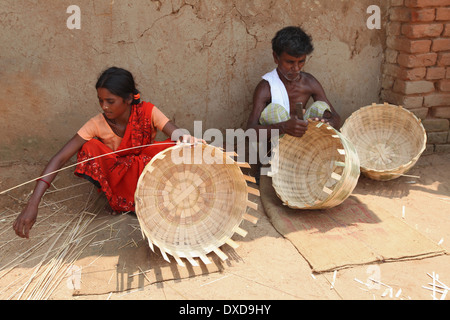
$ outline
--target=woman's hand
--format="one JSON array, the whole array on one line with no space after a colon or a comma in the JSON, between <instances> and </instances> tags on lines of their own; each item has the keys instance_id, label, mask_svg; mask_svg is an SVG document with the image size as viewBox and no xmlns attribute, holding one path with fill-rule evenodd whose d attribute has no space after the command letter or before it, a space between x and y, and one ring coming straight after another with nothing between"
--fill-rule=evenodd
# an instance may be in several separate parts
<instances>
[{"instance_id":1,"label":"woman's hand","mask_svg":"<svg viewBox=\"0 0 450 320\"><path fill-rule=\"evenodd\" d=\"M13 228L18 236L24 238L29 238L29 233L35 222L38 214L38 206L33 203L29 202L23 210L19 216L18 216L13 224Z\"/></svg>"},{"instance_id":2,"label":"woman's hand","mask_svg":"<svg viewBox=\"0 0 450 320\"><path fill-rule=\"evenodd\" d=\"M183 135L178 139L177 144L186 143L195 145L199 143L207 144L206 143L206 141L202 139L199 139L190 135Z\"/></svg>"},{"instance_id":3,"label":"woman's hand","mask_svg":"<svg viewBox=\"0 0 450 320\"><path fill-rule=\"evenodd\" d=\"M75 155L86 141L77 134L75 136L51 159L42 173L41 176L46 176L46 184L42 181L37 180L35 188L26 206L13 224L13 228L18 236L24 238L29 238L29 233L37 218L39 204L41 199L48 187L48 184L52 182L58 171L73 155Z\"/></svg>"}]
</instances>

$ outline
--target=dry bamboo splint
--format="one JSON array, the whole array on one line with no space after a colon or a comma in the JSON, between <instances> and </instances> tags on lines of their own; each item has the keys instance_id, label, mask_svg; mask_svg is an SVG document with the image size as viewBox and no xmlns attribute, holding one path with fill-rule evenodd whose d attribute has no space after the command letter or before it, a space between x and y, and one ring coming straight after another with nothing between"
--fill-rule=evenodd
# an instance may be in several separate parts
<instances>
[{"instance_id":1,"label":"dry bamboo splint","mask_svg":"<svg viewBox=\"0 0 450 320\"><path fill-rule=\"evenodd\" d=\"M321 209L330 208L338 205L348 198L356 186L360 174L359 159L353 144L332 127L322 122L310 121L305 135L300 138L288 135L284 135L274 147L270 174L275 191L284 204L295 209Z\"/></svg>"},{"instance_id":2,"label":"dry bamboo splint","mask_svg":"<svg viewBox=\"0 0 450 320\"><path fill-rule=\"evenodd\" d=\"M155 251L154 246L158 247L164 259L170 262L171 255L180 266L185 266L184 258L192 265L199 265L195 258L199 258L205 264L211 263L207 255L213 251L222 261L228 259L227 255L219 248L225 244L237 249L238 244L230 238L235 234L245 237L247 232L239 227L244 219L256 223L257 219L247 213L248 208L257 208L256 204L248 200L249 194L259 195L259 190L247 186L247 181L252 182L252 178L244 175L241 171L241 167L246 167L246 163L238 163L230 158L230 153L226 153L221 149L208 145L200 144L195 146L187 146L179 145L166 149L153 158L151 162L146 166L139 179L135 195L136 211L143 235L148 241L150 248ZM179 162L180 156L184 161Z\"/></svg>"},{"instance_id":3,"label":"dry bamboo splint","mask_svg":"<svg viewBox=\"0 0 450 320\"><path fill-rule=\"evenodd\" d=\"M361 172L371 179L384 181L391 180L404 176L406 172L414 166L425 149L427 138L425 130L420 120L411 112L399 106L392 105L387 103L379 104L374 104L362 108L352 114L345 122L341 130L342 134L354 144L360 159L361 165Z\"/></svg>"}]
</instances>

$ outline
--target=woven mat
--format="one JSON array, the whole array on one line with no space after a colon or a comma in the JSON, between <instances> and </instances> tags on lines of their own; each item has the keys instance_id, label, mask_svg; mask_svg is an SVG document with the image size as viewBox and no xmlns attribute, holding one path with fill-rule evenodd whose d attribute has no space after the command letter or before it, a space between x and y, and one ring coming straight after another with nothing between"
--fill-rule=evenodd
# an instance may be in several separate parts
<instances>
[{"instance_id":1,"label":"woven mat","mask_svg":"<svg viewBox=\"0 0 450 320\"><path fill-rule=\"evenodd\" d=\"M415 259L444 254L445 252L442 248L402 221L394 217L387 211L380 207L370 206L363 203L355 196L351 196L339 206L328 210L297 210L286 207L276 195L269 177L261 176L260 184L261 200L266 213L274 227L297 248L300 253L309 263L313 272L325 272L352 266L372 263L411 259Z\"/></svg>"},{"instance_id":2,"label":"woven mat","mask_svg":"<svg viewBox=\"0 0 450 320\"><path fill-rule=\"evenodd\" d=\"M186 267L179 266L174 260L170 263L164 260L156 246L154 253L149 247L148 243L143 238L139 228L139 223L135 215L126 214L124 215L104 217L97 222L108 220L108 224L113 226L99 232L89 246L83 251L83 255L74 263L76 271L81 269L81 281L73 284L74 291L73 295L82 295L105 294L112 292L120 292L142 288L147 285L167 280L174 280L203 275L223 270L223 265L219 258L213 254L209 257L212 263L205 266L198 258L199 267L194 267L186 261Z\"/></svg>"}]
</instances>

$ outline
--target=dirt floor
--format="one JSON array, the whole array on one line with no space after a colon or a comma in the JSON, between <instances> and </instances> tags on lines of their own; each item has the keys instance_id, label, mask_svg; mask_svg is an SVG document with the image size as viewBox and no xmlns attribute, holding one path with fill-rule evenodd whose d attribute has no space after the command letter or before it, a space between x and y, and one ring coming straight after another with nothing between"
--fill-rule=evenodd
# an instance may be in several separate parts
<instances>
[{"instance_id":1,"label":"dirt floor","mask_svg":"<svg viewBox=\"0 0 450 320\"><path fill-rule=\"evenodd\" d=\"M126 217L135 221L129 224L131 232L113 235L116 219L122 218L107 215L103 208L89 207L94 193L90 184L72 175L72 170L61 172L42 202L38 224L34 227L28 240L18 238L12 230L12 224L33 187L33 183L19 188L0 196L0 299L118 300L283 300L415 300L450 299L450 295L444 295L439 283L450 286L450 172L450 154L423 155L408 175L389 182L374 181L362 176L353 193L367 203L374 203L387 210L393 215L445 249L447 254L418 260L398 261L356 266L332 272L313 274L309 264L292 244L274 229L257 197L252 200L259 203L258 211L252 210L252 215L260 219L255 225L245 220L241 227L249 232L246 237L233 237L240 247L226 251L230 258L221 264L214 271L197 273L189 269L186 277L182 276L182 268L174 263L168 264L173 276L160 276L153 282L141 273L139 282L126 286L94 290L82 293L84 287L104 288L106 283L119 281L117 275L119 267L124 269L133 264L133 247L130 242L143 240L139 232L133 233L134 229L139 229L136 217ZM126 260L117 246L108 255L96 254L93 248L101 242L88 236L90 243L79 240L61 243L64 237L57 239L56 235L70 232L66 222L80 216L80 208L88 211L87 217L96 215L97 228L103 222L111 236L110 240L116 240L129 248ZM0 190L4 190L39 176L43 164L26 164L20 161L0 164ZM116 270L108 270L107 277L89 278L89 270L94 266L107 265L112 258ZM128 280L144 269L135 266L128 274ZM435 276L435 292L424 287L432 288L434 274ZM77 264L83 258L84 268L78 268ZM80 246L72 249L73 242ZM88 248L91 254L83 254ZM378 283L368 279L377 278ZM140 249L146 243L140 242ZM84 226L78 223L80 229Z\"/></svg>"}]
</instances>

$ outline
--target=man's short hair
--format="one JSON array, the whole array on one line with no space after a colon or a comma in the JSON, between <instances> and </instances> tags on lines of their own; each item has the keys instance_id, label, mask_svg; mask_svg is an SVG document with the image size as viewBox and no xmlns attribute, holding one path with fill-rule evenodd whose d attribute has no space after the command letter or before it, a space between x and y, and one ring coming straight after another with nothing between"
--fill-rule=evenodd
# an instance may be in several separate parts
<instances>
[{"instance_id":1,"label":"man's short hair","mask_svg":"<svg viewBox=\"0 0 450 320\"><path fill-rule=\"evenodd\" d=\"M312 38L307 34L299 27L290 26L282 29L277 32L275 36L272 40L272 48L275 53L279 56L284 52L290 55L295 57L299 57L303 55L307 55L313 52L314 48L312 44Z\"/></svg>"}]
</instances>

